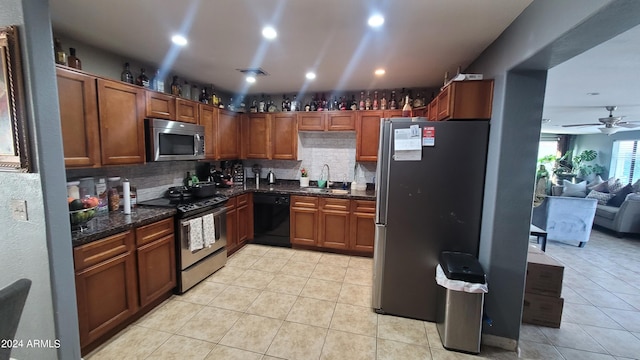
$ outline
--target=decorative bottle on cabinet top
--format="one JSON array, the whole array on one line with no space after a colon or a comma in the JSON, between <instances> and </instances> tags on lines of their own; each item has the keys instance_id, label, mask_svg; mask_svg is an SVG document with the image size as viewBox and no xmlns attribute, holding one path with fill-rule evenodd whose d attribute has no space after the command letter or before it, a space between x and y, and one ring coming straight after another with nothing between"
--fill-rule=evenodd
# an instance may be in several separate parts
<instances>
[{"instance_id":1,"label":"decorative bottle on cabinet top","mask_svg":"<svg viewBox=\"0 0 640 360\"><path fill-rule=\"evenodd\" d=\"M68 58L68 66L76 69L81 70L82 68L81 62L79 58L77 58L76 53L76 49L74 48L69 48L70 52L70 56Z\"/></svg>"},{"instance_id":2,"label":"decorative bottle on cabinet top","mask_svg":"<svg viewBox=\"0 0 640 360\"><path fill-rule=\"evenodd\" d=\"M411 107L409 99L409 95L406 95L406 96L402 110L402 116L405 117L410 117L411 115L412 108Z\"/></svg>"},{"instance_id":3,"label":"decorative bottle on cabinet top","mask_svg":"<svg viewBox=\"0 0 640 360\"><path fill-rule=\"evenodd\" d=\"M63 65L67 65L67 56L62 47L60 40L56 37L54 40L54 48L55 62L58 64Z\"/></svg>"},{"instance_id":4,"label":"decorative bottle on cabinet top","mask_svg":"<svg viewBox=\"0 0 640 360\"><path fill-rule=\"evenodd\" d=\"M144 67L143 69L142 67L140 75L137 77L136 82L137 85L142 86L146 88L149 88L150 86L150 82L148 77L146 76Z\"/></svg>"},{"instance_id":5,"label":"decorative bottle on cabinet top","mask_svg":"<svg viewBox=\"0 0 640 360\"><path fill-rule=\"evenodd\" d=\"M178 80L178 76L174 76L171 85L171 94L177 96L181 96L181 87Z\"/></svg>"},{"instance_id":6,"label":"decorative bottle on cabinet top","mask_svg":"<svg viewBox=\"0 0 640 360\"><path fill-rule=\"evenodd\" d=\"M130 66L128 62L127 61L124 65L124 69L121 74L121 81L132 84L134 83L134 79L132 74L130 70Z\"/></svg>"}]
</instances>

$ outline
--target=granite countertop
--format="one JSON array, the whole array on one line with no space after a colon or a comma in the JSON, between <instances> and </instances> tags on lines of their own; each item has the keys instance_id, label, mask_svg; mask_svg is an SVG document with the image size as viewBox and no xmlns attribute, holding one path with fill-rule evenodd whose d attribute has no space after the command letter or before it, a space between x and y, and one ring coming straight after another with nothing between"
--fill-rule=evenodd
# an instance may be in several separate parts
<instances>
[{"instance_id":1,"label":"granite countertop","mask_svg":"<svg viewBox=\"0 0 640 360\"><path fill-rule=\"evenodd\" d=\"M318 187L312 187L306 188L300 187L298 181L289 181L287 180L277 181L275 185L270 185L261 182L257 188L253 180L248 180L246 186L234 186L227 188L221 188L216 191L220 194L231 197L251 192L285 194L307 196L326 197L352 199L363 200L376 200L376 194L374 189L370 186L364 191L348 190L346 194L326 192L311 192ZM337 190L340 188L331 188L333 189Z\"/></svg>"},{"instance_id":2,"label":"granite countertop","mask_svg":"<svg viewBox=\"0 0 640 360\"><path fill-rule=\"evenodd\" d=\"M86 231L72 231L72 242L74 247L107 237L133 228L149 224L176 215L176 209L167 208L138 206L130 215L125 215L120 211L97 216L88 223ZM315 187L301 188L297 181L281 180L272 186L262 182L258 188L253 181L248 181L246 186L236 186L218 189L216 193L230 197L252 192L324 197L364 200L376 200L375 191L370 187L365 191L350 191L345 194L326 192L312 192L304 189L311 189Z\"/></svg>"},{"instance_id":3,"label":"granite countertop","mask_svg":"<svg viewBox=\"0 0 640 360\"><path fill-rule=\"evenodd\" d=\"M84 244L137 227L149 224L175 215L176 210L168 208L148 207L138 206L133 210L131 215L124 215L122 211L110 212L107 214L97 216L87 224L87 229L83 231L72 231L72 243L74 247Z\"/></svg>"}]
</instances>

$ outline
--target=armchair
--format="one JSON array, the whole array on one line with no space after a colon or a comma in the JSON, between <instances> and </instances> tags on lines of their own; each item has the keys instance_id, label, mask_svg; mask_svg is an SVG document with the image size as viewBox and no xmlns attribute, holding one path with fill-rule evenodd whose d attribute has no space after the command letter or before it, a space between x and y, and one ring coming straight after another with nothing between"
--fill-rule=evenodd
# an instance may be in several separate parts
<instances>
[{"instance_id":1,"label":"armchair","mask_svg":"<svg viewBox=\"0 0 640 360\"><path fill-rule=\"evenodd\" d=\"M606 228L615 231L618 237L622 237L624 233L631 233L636 234L640 233L640 200L631 200L627 198L618 209L617 207L602 205L598 205L594 222L595 224Z\"/></svg>"},{"instance_id":2,"label":"armchair","mask_svg":"<svg viewBox=\"0 0 640 360\"><path fill-rule=\"evenodd\" d=\"M558 196L551 196L546 198L539 206L533 208L532 224L546 231L548 240L552 240L571 243L578 242L579 247L584 247L589 240L591 229L593 223L596 210L597 200L589 198L566 197Z\"/></svg>"}]
</instances>

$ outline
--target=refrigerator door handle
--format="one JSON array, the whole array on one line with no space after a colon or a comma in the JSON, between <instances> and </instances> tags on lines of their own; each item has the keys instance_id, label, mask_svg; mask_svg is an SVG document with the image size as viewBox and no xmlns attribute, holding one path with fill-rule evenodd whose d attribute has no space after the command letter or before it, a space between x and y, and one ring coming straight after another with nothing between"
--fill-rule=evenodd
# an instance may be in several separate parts
<instances>
[{"instance_id":1,"label":"refrigerator door handle","mask_svg":"<svg viewBox=\"0 0 640 360\"><path fill-rule=\"evenodd\" d=\"M385 258L386 236L386 226L383 224L376 224L375 232L374 255L373 281L372 302L372 308L379 313L384 313L381 309L382 303L382 287L384 263Z\"/></svg>"}]
</instances>

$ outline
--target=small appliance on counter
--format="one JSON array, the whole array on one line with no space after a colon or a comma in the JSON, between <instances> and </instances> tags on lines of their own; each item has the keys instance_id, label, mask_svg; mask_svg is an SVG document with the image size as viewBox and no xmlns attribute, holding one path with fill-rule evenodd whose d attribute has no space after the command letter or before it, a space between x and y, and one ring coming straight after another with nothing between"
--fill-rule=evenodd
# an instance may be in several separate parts
<instances>
[{"instance_id":1,"label":"small appliance on counter","mask_svg":"<svg viewBox=\"0 0 640 360\"><path fill-rule=\"evenodd\" d=\"M267 181L269 185L272 185L276 183L276 179L274 174L270 168L268 175L267 176Z\"/></svg>"},{"instance_id":2,"label":"small appliance on counter","mask_svg":"<svg viewBox=\"0 0 640 360\"><path fill-rule=\"evenodd\" d=\"M220 188L228 188L232 182L230 176L225 174L220 170L215 169L213 166L210 170L209 182L215 184L215 187Z\"/></svg>"},{"instance_id":3,"label":"small appliance on counter","mask_svg":"<svg viewBox=\"0 0 640 360\"><path fill-rule=\"evenodd\" d=\"M245 175L243 163L239 161L233 165L233 183L237 185L243 185L245 180Z\"/></svg>"},{"instance_id":4,"label":"small appliance on counter","mask_svg":"<svg viewBox=\"0 0 640 360\"><path fill-rule=\"evenodd\" d=\"M259 182L261 171L261 167L259 164L255 164L252 166L252 170L254 174L255 182L256 186L259 186Z\"/></svg>"}]
</instances>

